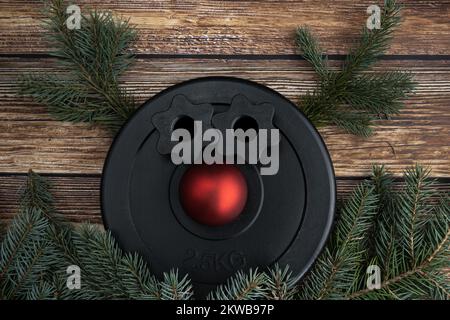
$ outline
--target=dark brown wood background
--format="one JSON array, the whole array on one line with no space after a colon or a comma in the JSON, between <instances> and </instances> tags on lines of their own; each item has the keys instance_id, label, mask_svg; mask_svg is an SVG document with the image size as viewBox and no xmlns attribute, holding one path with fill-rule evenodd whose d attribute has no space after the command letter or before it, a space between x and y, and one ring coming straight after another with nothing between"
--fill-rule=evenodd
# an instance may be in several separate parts
<instances>
[{"instance_id":1,"label":"dark brown wood background","mask_svg":"<svg viewBox=\"0 0 450 320\"><path fill-rule=\"evenodd\" d=\"M308 25L318 35L333 65L339 66L345 53L350 49L367 17L366 8L377 1L328 0L278 1L156 1L150 0L124 1L77 1L82 9L94 8L107 9L129 18L138 29L140 36L135 48L138 57L136 65L124 78L124 83L142 102L169 85L193 78L210 75L223 75L241 77L257 81L278 91L294 101L302 94L314 87L316 78L308 64L297 55L293 41L296 25ZM16 213L18 191L29 168L48 176L53 184L58 209L74 222L86 221L101 222L99 199L99 190L103 162L112 139L107 131L81 124L76 125L53 120L46 112L45 108L17 95L16 79L22 73L51 71L55 65L49 55L40 24L41 1L0 0L0 219L9 219ZM441 189L450 190L450 1L405 0L404 23L396 33L390 51L373 70L403 70L412 72L419 85L401 114L388 121L380 121L374 136L368 139L351 136L333 127L320 129L334 162L340 196L346 197L353 186L369 174L372 163L383 163L398 176L405 167L418 162L431 167Z\"/></svg>"}]
</instances>

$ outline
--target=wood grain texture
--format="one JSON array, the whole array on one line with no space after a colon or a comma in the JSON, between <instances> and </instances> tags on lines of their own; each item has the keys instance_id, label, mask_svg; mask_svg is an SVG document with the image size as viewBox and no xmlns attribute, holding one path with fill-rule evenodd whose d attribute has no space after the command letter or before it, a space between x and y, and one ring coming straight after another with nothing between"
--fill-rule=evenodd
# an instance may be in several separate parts
<instances>
[{"instance_id":1,"label":"wood grain texture","mask_svg":"<svg viewBox=\"0 0 450 320\"><path fill-rule=\"evenodd\" d=\"M334 126L320 129L331 154L337 176L367 176L373 163L384 163L396 174L400 174L406 166L419 162L432 167L434 176L450 177L450 147L449 143L450 129L450 64L448 60L427 61L409 60L390 60L380 62L374 70L375 72L400 69L412 72L418 84L417 89L400 115L394 116L390 121L380 121L374 136L367 140L346 134ZM54 121L46 112L45 108L17 95L17 76L25 72L49 72L53 70L53 61L49 59L11 58L0 58L1 75L0 82L0 173L22 173L27 171L30 167L41 172L81 174L100 174L106 154L112 139L107 131L81 124L73 124ZM123 80L124 85L137 96L140 103L170 85L194 78L213 75L236 76L256 81L271 87L294 101L298 100L299 96L316 85L315 75L307 63L300 60L190 59L140 59ZM337 65L339 60L331 63Z\"/></svg>"},{"instance_id":2,"label":"wood grain texture","mask_svg":"<svg viewBox=\"0 0 450 320\"><path fill-rule=\"evenodd\" d=\"M88 222L95 223L102 223L100 203L100 184L101 180L100 176L81 176L63 177L51 176L47 178L52 185L52 192L54 196L56 209L61 214L68 220L74 223ZM26 175L4 175L0 177L0 221L10 221L18 211L18 202L21 188L22 188L26 179ZM338 198L341 200L347 200L355 186L363 180L361 179L337 179L337 184ZM447 181L438 181L435 186L436 190L443 192L450 192L450 183ZM401 182L397 182L396 188L400 189L402 186ZM434 201L438 199L430 199Z\"/></svg>"},{"instance_id":3,"label":"wood grain texture","mask_svg":"<svg viewBox=\"0 0 450 320\"><path fill-rule=\"evenodd\" d=\"M368 6L382 1L327 0L323 1L312 0L258 1L224 1L194 0L172 1L139 0L131 1L121 0L95 1L79 0L75 2L85 11L89 8L96 8L113 11L119 15L129 18L139 31L139 39L135 46L136 52L152 54L292 54L296 52L293 40L296 27L300 25L308 25L319 37L327 53L336 54L344 54L353 44L368 16L366 10ZM388 54L401 54L412 55L419 54L448 55L450 51L450 2L442 0L404 0L403 23L396 35ZM28 1L0 0L0 53L41 53L49 51L43 37L44 33L40 23L42 4L40 0Z\"/></svg>"}]
</instances>

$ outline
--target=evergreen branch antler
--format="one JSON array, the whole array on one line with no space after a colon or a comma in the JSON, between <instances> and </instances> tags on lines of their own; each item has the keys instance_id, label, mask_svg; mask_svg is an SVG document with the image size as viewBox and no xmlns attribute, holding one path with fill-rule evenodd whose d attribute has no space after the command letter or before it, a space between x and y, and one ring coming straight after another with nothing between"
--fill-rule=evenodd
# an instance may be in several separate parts
<instances>
[{"instance_id":1,"label":"evergreen branch antler","mask_svg":"<svg viewBox=\"0 0 450 320\"><path fill-rule=\"evenodd\" d=\"M323 52L318 43L316 38L312 35L309 29L305 27L299 27L296 32L296 43L297 47L301 49L303 57L310 63L318 75L320 76L321 80L326 80L329 76L329 71L326 57Z\"/></svg>"},{"instance_id":2,"label":"evergreen branch antler","mask_svg":"<svg viewBox=\"0 0 450 320\"><path fill-rule=\"evenodd\" d=\"M383 11L381 15L380 28L374 28L370 31L366 25L363 29L359 46L351 51L346 60L342 71L339 76L343 78L350 77L360 71L364 71L370 66L377 61L378 57L382 55L389 47L389 44L392 39L392 34L401 22L400 15L401 6L397 4L395 0L385 0Z\"/></svg>"},{"instance_id":3,"label":"evergreen branch antler","mask_svg":"<svg viewBox=\"0 0 450 320\"><path fill-rule=\"evenodd\" d=\"M66 25L67 17L63 0L51 0L47 9L47 18L45 26L49 33L48 40L56 48L51 54L58 58L58 63L64 69L64 74L58 73L47 75L25 75L20 82L20 94L32 97L37 102L47 105L49 111L56 119L65 121L94 123L103 125L115 131L126 121L134 110L135 106L133 97L119 86L119 77L127 70L134 60L128 49L136 38L136 32L127 21L116 19L111 13L92 11L81 17L81 29L69 30Z\"/></svg>"},{"instance_id":4,"label":"evergreen branch antler","mask_svg":"<svg viewBox=\"0 0 450 320\"><path fill-rule=\"evenodd\" d=\"M384 11L381 17L381 25L380 29L369 30L366 26L363 30L360 45L351 52L346 59L341 71L332 71L327 64L327 60L313 35L305 26L297 29L296 42L305 59L309 61L319 76L319 83L318 88L302 97L299 106L304 113L315 125L320 126L334 124L344 129L350 133L362 136L369 136L372 132L371 125L373 120L397 114L403 106L402 99L406 98L413 89L415 85L410 74L396 71L377 74L360 74L367 69L387 50L393 32L400 22L400 9L395 0L385 0Z\"/></svg>"},{"instance_id":5,"label":"evergreen branch antler","mask_svg":"<svg viewBox=\"0 0 450 320\"><path fill-rule=\"evenodd\" d=\"M135 107L133 96L119 86L119 78L135 60L128 50L136 38L136 32L127 22L115 19L111 13L92 11L82 16L81 29L69 30L66 25L67 18L63 0L50 0L48 5L46 27L49 32L48 40L56 48L52 53L58 60L59 65L64 68L65 73L23 76L20 82L20 94L29 96L39 103L45 104L52 115L58 120L76 122L85 122L104 125L115 132L129 118ZM315 38L307 28L302 27L297 30L296 43L319 76L318 88L302 97L299 107L316 126L334 124L351 133L368 137L372 132L371 126L374 120L397 114L403 106L403 101L413 89L415 85L410 74L396 71L377 74L365 74L360 72L367 70L387 49L393 32L400 22L400 9L395 0L386 0L381 18L381 28L372 30L363 28L360 45L351 51L344 63L341 71L333 71L328 66L327 59Z\"/></svg>"}]
</instances>

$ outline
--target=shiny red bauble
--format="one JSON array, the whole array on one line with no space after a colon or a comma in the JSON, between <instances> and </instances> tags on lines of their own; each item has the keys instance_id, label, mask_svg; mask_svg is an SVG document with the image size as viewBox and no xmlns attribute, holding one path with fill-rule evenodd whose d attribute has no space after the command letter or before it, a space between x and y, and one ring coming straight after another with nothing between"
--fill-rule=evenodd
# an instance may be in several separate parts
<instances>
[{"instance_id":1,"label":"shiny red bauble","mask_svg":"<svg viewBox=\"0 0 450 320\"><path fill-rule=\"evenodd\" d=\"M211 226L219 226L227 224L233 221L240 215L246 204L248 191L246 179L239 169L235 165L220 164L204 165L194 165L185 172L180 182L180 200L186 214L199 223Z\"/></svg>"}]
</instances>

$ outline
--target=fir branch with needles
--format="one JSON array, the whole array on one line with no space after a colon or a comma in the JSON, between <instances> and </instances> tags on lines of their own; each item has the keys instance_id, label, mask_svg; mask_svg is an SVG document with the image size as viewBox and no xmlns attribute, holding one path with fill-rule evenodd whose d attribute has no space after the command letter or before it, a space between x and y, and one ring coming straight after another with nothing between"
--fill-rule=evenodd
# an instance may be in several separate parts
<instances>
[{"instance_id":1,"label":"fir branch with needles","mask_svg":"<svg viewBox=\"0 0 450 320\"><path fill-rule=\"evenodd\" d=\"M114 131L118 130L135 109L135 103L132 95L119 85L120 76L128 69L133 62L133 55L128 51L136 38L136 31L127 21L118 19L108 12L91 11L87 14L81 16L81 28L70 30L66 25L67 16L63 0L52 0L47 4L45 26L48 33L47 39L54 49L51 53L56 58L61 70L52 74L33 74L23 76L20 81L20 94L31 97L37 102L46 105L50 113L58 120L76 122L86 122L105 126Z\"/></svg>"},{"instance_id":2,"label":"fir branch with needles","mask_svg":"<svg viewBox=\"0 0 450 320\"><path fill-rule=\"evenodd\" d=\"M105 126L116 132L135 110L135 104L133 96L119 85L120 76L133 64L133 56L129 50L136 38L136 30L125 20L116 19L111 13L92 11L82 17L80 29L69 30L66 25L67 17L63 0L49 0L45 25L48 32L48 41L55 49L50 53L56 58L61 70L52 74L32 74L21 77L19 94L30 97L39 103L46 105L51 115L59 120L75 122L86 122ZM362 136L371 136L373 120L388 118L392 115L398 114L403 106L403 102L413 90L415 85L409 73L394 71L379 73L365 73L387 49L395 29L400 23L400 7L395 0L385 0L380 29L363 29L360 44L350 52L339 72L329 67L327 59L314 36L305 26L297 29L296 42L306 60L310 62L319 77L319 82L317 88L301 97L299 107L316 126L336 125L351 133Z\"/></svg>"},{"instance_id":3,"label":"fir branch with needles","mask_svg":"<svg viewBox=\"0 0 450 320\"><path fill-rule=\"evenodd\" d=\"M396 240L394 232L395 224L394 217L397 194L394 190L394 179L392 175L385 170L384 166L377 166L373 168L372 178L374 187L374 191L378 199L379 203L377 210L377 217L371 231L378 236L373 238L370 244L372 249L372 254L374 257L374 264L379 265L382 271L382 276L386 278L391 276L388 266L390 265L390 258L394 248L394 244Z\"/></svg>"},{"instance_id":4,"label":"fir branch with needles","mask_svg":"<svg viewBox=\"0 0 450 320\"><path fill-rule=\"evenodd\" d=\"M160 284L160 298L163 300L187 300L191 298L193 294L192 291L192 286L190 281L187 275L180 279L179 275L177 270L170 270L170 272L163 274L163 279Z\"/></svg>"},{"instance_id":5,"label":"fir branch with needles","mask_svg":"<svg viewBox=\"0 0 450 320\"><path fill-rule=\"evenodd\" d=\"M265 298L271 300L292 300L297 290L298 277L293 277L292 273L288 265L282 268L276 263L275 266L269 270L266 277L267 281L267 288Z\"/></svg>"},{"instance_id":6,"label":"fir branch with needles","mask_svg":"<svg viewBox=\"0 0 450 320\"><path fill-rule=\"evenodd\" d=\"M39 210L30 209L22 211L9 227L0 247L0 299L10 299L23 297L25 293L23 289L30 288L34 282L38 281L43 270L42 263L48 266L52 266L52 260L46 259L47 253L53 253L53 249L43 236L48 228L48 222Z\"/></svg>"},{"instance_id":7,"label":"fir branch with needles","mask_svg":"<svg viewBox=\"0 0 450 320\"><path fill-rule=\"evenodd\" d=\"M447 272L450 266L449 236L450 232L450 194L436 191L435 182L429 178L430 171L422 166L417 165L404 173L404 187L398 192L393 187L393 177L382 167L374 167L371 186L357 190L341 212L333 238L317 261L315 266L302 283L298 294L299 298L308 299L450 299L450 285ZM366 270L368 265L378 265L383 273L379 289L367 289L366 284ZM350 226L355 226L363 232L357 236L348 238L345 242L333 240L349 234ZM371 217L372 223L359 225L363 216ZM433 198L442 198L436 205L432 203ZM364 207L368 199L372 199L372 205ZM375 208L370 210L370 215L368 210L375 203ZM365 234L370 230L370 239Z\"/></svg>"},{"instance_id":8,"label":"fir branch with needles","mask_svg":"<svg viewBox=\"0 0 450 320\"><path fill-rule=\"evenodd\" d=\"M281 268L277 263L276 265L263 272L256 269L251 269L246 273L239 271L224 284L219 286L206 297L211 300L255 300L259 299L272 300L292 300L297 290L297 286L298 278L294 277L288 266Z\"/></svg>"},{"instance_id":9,"label":"fir branch with needles","mask_svg":"<svg viewBox=\"0 0 450 320\"><path fill-rule=\"evenodd\" d=\"M402 189L394 188L394 178L382 167L374 167L372 178L356 187L351 197L339 209L339 218L330 240L310 272L299 284L287 266L283 268L277 265L265 271L254 270L240 271L208 295L208 299L221 300L264 299L286 300L295 298L304 299L450 299L450 286L446 272L449 268L450 200L448 193L436 191L435 182L429 178L430 171L419 165L405 171ZM192 285L187 275L180 276L176 269L164 274L160 280L155 277L144 260L136 253L126 253L121 250L111 234L92 225L84 225L78 228L72 226L56 213L50 191L51 186L46 179L30 171L23 193L20 211L8 227L0 245L0 298L5 299L148 299L152 300L171 299L190 299L193 295ZM66 268L74 263L80 267L83 278L82 290L68 290ZM382 271L380 289L369 290L366 286L366 270L369 265L378 265ZM432 199L442 199L437 202Z\"/></svg>"},{"instance_id":10,"label":"fir branch with needles","mask_svg":"<svg viewBox=\"0 0 450 320\"><path fill-rule=\"evenodd\" d=\"M0 244L0 298L5 299L32 299L36 298L55 299L188 299L192 294L192 288L188 277L180 278L175 271L169 273L161 280L157 280L141 257L134 253L123 253L110 233L88 224L75 228L65 221L63 217L57 214L53 202L53 198L50 191L51 186L46 179L30 171L22 193L21 210L8 227L5 235ZM66 286L67 277L66 270L69 265L78 265L82 273L82 290L69 290Z\"/></svg>"},{"instance_id":11,"label":"fir branch with needles","mask_svg":"<svg viewBox=\"0 0 450 320\"><path fill-rule=\"evenodd\" d=\"M374 218L376 211L377 199L373 192L373 187L366 183L356 188L351 198L342 209L340 213L340 219L337 225L330 243L316 262L316 267L303 283L300 293L300 298L305 299L329 299L343 296L353 289L357 283L358 277L362 265L365 260L364 249L369 237L368 232L373 224Z\"/></svg>"},{"instance_id":12,"label":"fir branch with needles","mask_svg":"<svg viewBox=\"0 0 450 320\"><path fill-rule=\"evenodd\" d=\"M440 194L440 201L435 205L431 205L431 199L438 195L433 187L435 182L429 178L430 171L420 166L416 166L407 170L405 174L405 188L397 195L392 219L394 227L392 233L392 238L396 240L392 244L389 239L379 238L379 242L386 242L385 247L392 247L384 267L389 273L382 282L379 290L369 290L365 288L361 288L350 294L348 298L369 299L391 298L406 299L450 299L450 283L446 271L450 266L450 243L449 239L450 231L450 198L448 194Z\"/></svg>"},{"instance_id":13,"label":"fir branch with needles","mask_svg":"<svg viewBox=\"0 0 450 320\"><path fill-rule=\"evenodd\" d=\"M255 269L256 270L250 270L247 274L239 270L236 275L228 280L226 284L220 286L214 291L209 294L208 299L213 300L253 300L262 299L265 297L267 288L263 285L266 281L266 274Z\"/></svg>"},{"instance_id":14,"label":"fir branch with needles","mask_svg":"<svg viewBox=\"0 0 450 320\"><path fill-rule=\"evenodd\" d=\"M369 69L388 48L394 30L400 23L400 7L395 0L386 0L384 4L384 10L381 16L381 25L379 29L369 30L366 26L363 30L359 46L352 50L345 60L341 70L335 71L328 66L327 59L315 38L307 27L301 27L297 29L296 42L303 56L312 66L319 77L319 83L316 89L302 97L298 106L316 126L335 124L350 133L366 137L372 134L372 128L373 120L387 118L392 115L398 114L403 106L403 101L413 90L415 85L410 74L405 72L395 71L380 73L362 73Z\"/></svg>"},{"instance_id":15,"label":"fir branch with needles","mask_svg":"<svg viewBox=\"0 0 450 320\"><path fill-rule=\"evenodd\" d=\"M351 197L339 210L340 214L333 235L312 269L299 285L288 269L277 266L265 271L257 270L241 271L208 295L210 299L418 299L450 299L450 286L446 272L449 268L449 234L450 206L449 195L437 192L426 168L416 166L405 172L404 187L398 192L394 187L394 178L382 167L374 167L372 178L356 187ZM172 270L158 279L138 253L123 253L111 233L90 225L74 227L56 212L50 191L51 186L46 179L30 171L21 199L20 209L13 221L4 231L0 230L0 299L188 299L192 297L193 289L188 277ZM117 19L112 14L93 11L82 17L81 29L69 30L66 26L65 6L63 0L51 0L48 5L46 27L61 71L43 75L27 75L21 78L20 93L46 105L50 113L59 120L99 124L116 131L131 114L135 106L133 98L120 84L120 78L134 61L129 49L136 37L136 32L128 22ZM319 76L318 88L302 97L299 108L318 126L334 124L354 134L368 137L372 132L373 120L397 114L414 86L411 74L397 71L380 73L366 72L387 49L395 29L400 23L400 8L394 0L385 0L380 29L363 30L360 45L351 51L338 72L330 68L326 57L312 33L305 27L297 29L296 43ZM83 277L82 290L68 290L66 268L74 264L80 266ZM383 275L379 290L366 289L366 268L374 264L380 267ZM443 199L438 204L430 204L430 200L439 196Z\"/></svg>"}]
</instances>

